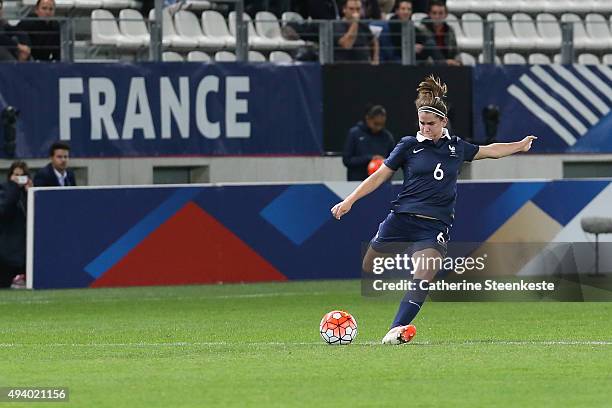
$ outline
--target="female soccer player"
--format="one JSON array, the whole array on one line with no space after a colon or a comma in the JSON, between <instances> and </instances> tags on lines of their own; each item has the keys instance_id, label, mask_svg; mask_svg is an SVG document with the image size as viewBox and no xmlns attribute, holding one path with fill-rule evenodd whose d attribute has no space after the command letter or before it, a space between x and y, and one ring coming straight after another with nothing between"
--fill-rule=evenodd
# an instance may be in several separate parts
<instances>
[{"instance_id":1,"label":"female soccer player","mask_svg":"<svg viewBox=\"0 0 612 408\"><path fill-rule=\"evenodd\" d=\"M456 185L462 162L490 158L500 158L530 149L535 136L528 136L520 141L511 143L496 143L480 147L464 141L456 136L451 136L446 128L448 110L444 99L448 87L432 74L419 84L416 102L420 131L414 136L403 137L381 167L363 182L347 197L330 210L337 220L348 213L355 202L375 190L392 176L400 168L404 169L403 189L392 203L392 208L388 216L380 225L377 233L371 241L363 261L364 271L372 271L372 266L376 258L385 256L385 247L393 243L412 243L408 249L414 259L420 258L432 261L413 265L415 290L407 291L389 331L382 340L383 344L401 344L410 341L416 333L416 328L410 324L420 310L428 291L426 283L434 279L440 259L446 255L446 246L449 239L449 230L452 226L456 196ZM421 287L420 281L427 281Z\"/></svg>"}]
</instances>

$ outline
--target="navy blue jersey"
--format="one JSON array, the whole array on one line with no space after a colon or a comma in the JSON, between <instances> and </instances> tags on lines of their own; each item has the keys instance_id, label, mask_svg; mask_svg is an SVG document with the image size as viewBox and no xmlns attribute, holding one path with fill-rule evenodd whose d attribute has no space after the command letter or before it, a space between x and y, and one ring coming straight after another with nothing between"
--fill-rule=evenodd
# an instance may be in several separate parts
<instances>
[{"instance_id":1,"label":"navy blue jersey","mask_svg":"<svg viewBox=\"0 0 612 408\"><path fill-rule=\"evenodd\" d=\"M409 136L402 138L386 160L385 165L393 170L403 169L404 175L403 189L398 196L392 203L392 210L397 213L411 213L433 217L451 226L454 218L454 209L456 201L456 185L461 166L464 161L472 161L478 151L479 147L464 141L458 137L449 135L445 128L444 134L437 144L418 133L417 137Z\"/></svg>"}]
</instances>

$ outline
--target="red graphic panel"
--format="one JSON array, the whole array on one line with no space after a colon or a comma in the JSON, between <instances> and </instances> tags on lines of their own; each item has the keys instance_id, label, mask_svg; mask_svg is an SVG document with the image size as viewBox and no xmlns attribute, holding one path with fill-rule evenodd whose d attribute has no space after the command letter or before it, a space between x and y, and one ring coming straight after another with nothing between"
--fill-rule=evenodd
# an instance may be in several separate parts
<instances>
[{"instance_id":1,"label":"red graphic panel","mask_svg":"<svg viewBox=\"0 0 612 408\"><path fill-rule=\"evenodd\" d=\"M286 280L287 278L229 230L195 204L190 202L146 238L127 255L98 279L92 283L91 287L170 285L199 284L206 284L222 282L249 282Z\"/></svg>"}]
</instances>

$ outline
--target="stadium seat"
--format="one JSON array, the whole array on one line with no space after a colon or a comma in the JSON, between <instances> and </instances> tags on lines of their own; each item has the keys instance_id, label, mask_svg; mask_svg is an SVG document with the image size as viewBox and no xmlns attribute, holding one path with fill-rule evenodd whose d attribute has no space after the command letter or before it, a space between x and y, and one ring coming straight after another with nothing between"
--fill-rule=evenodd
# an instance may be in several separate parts
<instances>
[{"instance_id":1,"label":"stadium seat","mask_svg":"<svg viewBox=\"0 0 612 408\"><path fill-rule=\"evenodd\" d=\"M83 10L91 10L98 9L103 7L103 1L101 0L74 0L74 8L75 8Z\"/></svg>"},{"instance_id":2,"label":"stadium seat","mask_svg":"<svg viewBox=\"0 0 612 408\"><path fill-rule=\"evenodd\" d=\"M296 22L300 23L304 22L304 18L298 13L290 11L289 11L282 13L281 19L284 26L287 22Z\"/></svg>"},{"instance_id":3,"label":"stadium seat","mask_svg":"<svg viewBox=\"0 0 612 408\"><path fill-rule=\"evenodd\" d=\"M545 9L547 4L547 0L521 0L519 3L518 11L532 15L539 13L542 13Z\"/></svg>"},{"instance_id":4,"label":"stadium seat","mask_svg":"<svg viewBox=\"0 0 612 408\"><path fill-rule=\"evenodd\" d=\"M479 64L483 64L484 62L484 54L482 53L481 52L478 56L478 62ZM501 60L499 56L495 55L494 59L494 63L498 65L500 65L502 64Z\"/></svg>"},{"instance_id":5,"label":"stadium seat","mask_svg":"<svg viewBox=\"0 0 612 408\"><path fill-rule=\"evenodd\" d=\"M538 33L541 39L538 49L547 50L558 50L561 46L561 32L559 24L556 18L551 14L545 13L537 14L536 21L536 25Z\"/></svg>"},{"instance_id":6,"label":"stadium seat","mask_svg":"<svg viewBox=\"0 0 612 408\"><path fill-rule=\"evenodd\" d=\"M535 65L546 64L551 64L551 60L550 59L547 55L540 53L533 53L535 54L530 54L528 58L528 63L531 64Z\"/></svg>"},{"instance_id":7,"label":"stadium seat","mask_svg":"<svg viewBox=\"0 0 612 408\"><path fill-rule=\"evenodd\" d=\"M248 61L257 63L260 62L265 62L267 61L264 55L261 53L257 51L252 51L252 50L248 52Z\"/></svg>"},{"instance_id":8,"label":"stadium seat","mask_svg":"<svg viewBox=\"0 0 612 408\"><path fill-rule=\"evenodd\" d=\"M142 39L123 36L120 32L116 21L111 11L98 9L91 12L91 41L93 45L111 45L119 48L135 50L146 45Z\"/></svg>"},{"instance_id":9,"label":"stadium seat","mask_svg":"<svg viewBox=\"0 0 612 408\"><path fill-rule=\"evenodd\" d=\"M506 64L526 64L526 63L525 56L524 58L521 54L515 53L508 53L503 56L503 63Z\"/></svg>"},{"instance_id":10,"label":"stadium seat","mask_svg":"<svg viewBox=\"0 0 612 408\"><path fill-rule=\"evenodd\" d=\"M520 6L520 0L494 0L492 10L496 12L508 15L519 10Z\"/></svg>"},{"instance_id":11,"label":"stadium seat","mask_svg":"<svg viewBox=\"0 0 612 408\"><path fill-rule=\"evenodd\" d=\"M458 54L458 57L462 64L466 66L475 66L476 64L476 59L470 54L463 52L462 52Z\"/></svg>"},{"instance_id":12,"label":"stadium seat","mask_svg":"<svg viewBox=\"0 0 612 408\"><path fill-rule=\"evenodd\" d=\"M612 54L604 54L602 58L602 63L606 65L612 65Z\"/></svg>"},{"instance_id":13,"label":"stadium seat","mask_svg":"<svg viewBox=\"0 0 612 408\"><path fill-rule=\"evenodd\" d=\"M142 41L145 46L148 46L150 42L150 36L145 23L143 17L139 11L132 9L122 9L119 14L119 29L123 35Z\"/></svg>"},{"instance_id":14,"label":"stadium seat","mask_svg":"<svg viewBox=\"0 0 612 408\"><path fill-rule=\"evenodd\" d=\"M185 3L184 8L190 10L194 10L198 11L210 9L212 8L212 3L206 0L186 0Z\"/></svg>"},{"instance_id":15,"label":"stadium seat","mask_svg":"<svg viewBox=\"0 0 612 408\"><path fill-rule=\"evenodd\" d=\"M483 46L483 31L482 20L479 15L472 13L464 13L461 17L464 36L462 45L457 39L459 48L470 50L481 50Z\"/></svg>"},{"instance_id":16,"label":"stadium seat","mask_svg":"<svg viewBox=\"0 0 612 408\"><path fill-rule=\"evenodd\" d=\"M225 20L219 12L211 10L207 10L202 13L201 19L203 32L208 37L220 42L222 41L227 45L225 47L234 48L236 44L235 38L230 34Z\"/></svg>"},{"instance_id":17,"label":"stadium seat","mask_svg":"<svg viewBox=\"0 0 612 408\"><path fill-rule=\"evenodd\" d=\"M172 17L168 8L167 8L162 11L162 32L163 30L162 39L163 45L167 47L183 49L192 49L197 48L199 42L195 39L181 36L176 33ZM155 21L155 11L153 8L149 13L149 21Z\"/></svg>"},{"instance_id":18,"label":"stadium seat","mask_svg":"<svg viewBox=\"0 0 612 408\"><path fill-rule=\"evenodd\" d=\"M211 60L210 56L204 52L195 50L194 51L190 51L187 56L187 61L192 62L210 62Z\"/></svg>"},{"instance_id":19,"label":"stadium seat","mask_svg":"<svg viewBox=\"0 0 612 408\"><path fill-rule=\"evenodd\" d=\"M583 53L578 56L578 62L579 64L590 65L597 65L601 64L600 60L599 59L596 55L589 53Z\"/></svg>"},{"instance_id":20,"label":"stadium seat","mask_svg":"<svg viewBox=\"0 0 612 408\"><path fill-rule=\"evenodd\" d=\"M494 11L493 6L493 2L488 0L484 1L480 0L472 0L470 1L469 10L470 12L485 15L489 13Z\"/></svg>"},{"instance_id":21,"label":"stadium seat","mask_svg":"<svg viewBox=\"0 0 612 408\"><path fill-rule=\"evenodd\" d=\"M205 36L203 33L197 18L195 14L186 10L178 10L174 16L174 21L177 33L183 37L192 39L197 41L199 47L211 50L223 49L226 45L225 40L210 36Z\"/></svg>"},{"instance_id":22,"label":"stadium seat","mask_svg":"<svg viewBox=\"0 0 612 408\"><path fill-rule=\"evenodd\" d=\"M459 15L471 11L470 9L471 5L471 0L447 0L446 3L449 13L453 13Z\"/></svg>"},{"instance_id":23,"label":"stadium seat","mask_svg":"<svg viewBox=\"0 0 612 408\"><path fill-rule=\"evenodd\" d=\"M494 22L495 41L495 45L496 49L502 50L506 50L510 48L517 42L511 28L507 18L505 15L498 13L491 13L487 15L487 21Z\"/></svg>"},{"instance_id":24,"label":"stadium seat","mask_svg":"<svg viewBox=\"0 0 612 408\"><path fill-rule=\"evenodd\" d=\"M167 62L183 62L184 60L181 54L178 53L173 51L164 51L162 55L162 61Z\"/></svg>"},{"instance_id":25,"label":"stadium seat","mask_svg":"<svg viewBox=\"0 0 612 408\"><path fill-rule=\"evenodd\" d=\"M598 48L606 49L607 48L612 48L612 34L608 26L608 23L602 14L587 14L585 18L586 26L586 31L590 39L594 42L598 43Z\"/></svg>"},{"instance_id":26,"label":"stadium seat","mask_svg":"<svg viewBox=\"0 0 612 408\"><path fill-rule=\"evenodd\" d=\"M249 46L256 49L267 50L272 50L280 48L280 41L260 36L256 31L251 18L248 14L244 13L243 16L244 21L246 21L248 25L248 40ZM231 35L235 38L237 33L236 20L236 14L233 10L229 15L228 19L229 25L229 31Z\"/></svg>"},{"instance_id":27,"label":"stadium seat","mask_svg":"<svg viewBox=\"0 0 612 408\"><path fill-rule=\"evenodd\" d=\"M607 14L612 13L612 3L608 0L591 0L591 11L595 13Z\"/></svg>"},{"instance_id":28,"label":"stadium seat","mask_svg":"<svg viewBox=\"0 0 612 408\"><path fill-rule=\"evenodd\" d=\"M288 40L282 37L279 23L274 14L266 11L257 12L256 18L256 22L257 33L262 37L278 40L280 43L280 47L284 49L295 49L305 45L304 40Z\"/></svg>"},{"instance_id":29,"label":"stadium seat","mask_svg":"<svg viewBox=\"0 0 612 408\"><path fill-rule=\"evenodd\" d=\"M279 63L288 63L293 62L291 55L283 51L274 51L270 53L270 57L269 58L270 62Z\"/></svg>"},{"instance_id":30,"label":"stadium seat","mask_svg":"<svg viewBox=\"0 0 612 408\"><path fill-rule=\"evenodd\" d=\"M235 62L236 60L236 56L234 53L227 51L220 51L215 54L214 60L218 62Z\"/></svg>"},{"instance_id":31,"label":"stadium seat","mask_svg":"<svg viewBox=\"0 0 612 408\"><path fill-rule=\"evenodd\" d=\"M561 22L569 22L573 24L574 48L578 50L596 50L606 45L609 39L603 39L603 43L600 39L592 39L588 36L583 23L579 16L575 14L570 13L566 13L561 16Z\"/></svg>"},{"instance_id":32,"label":"stadium seat","mask_svg":"<svg viewBox=\"0 0 612 408\"><path fill-rule=\"evenodd\" d=\"M513 33L515 33L515 41L512 47L521 50L539 49L543 48L542 40L538 34L533 19L528 14L522 13L516 13L511 16Z\"/></svg>"},{"instance_id":33,"label":"stadium seat","mask_svg":"<svg viewBox=\"0 0 612 408\"><path fill-rule=\"evenodd\" d=\"M561 64L561 55L560 53L553 55L553 63L556 64Z\"/></svg>"},{"instance_id":34,"label":"stadium seat","mask_svg":"<svg viewBox=\"0 0 612 408\"><path fill-rule=\"evenodd\" d=\"M454 14L449 13L445 21L453 30L455 34L458 45L461 49L461 44L465 44L465 35L457 18Z\"/></svg>"},{"instance_id":35,"label":"stadium seat","mask_svg":"<svg viewBox=\"0 0 612 408\"><path fill-rule=\"evenodd\" d=\"M107 9L125 9L130 8L139 9L142 7L132 7L130 0L102 0L102 8Z\"/></svg>"}]
</instances>

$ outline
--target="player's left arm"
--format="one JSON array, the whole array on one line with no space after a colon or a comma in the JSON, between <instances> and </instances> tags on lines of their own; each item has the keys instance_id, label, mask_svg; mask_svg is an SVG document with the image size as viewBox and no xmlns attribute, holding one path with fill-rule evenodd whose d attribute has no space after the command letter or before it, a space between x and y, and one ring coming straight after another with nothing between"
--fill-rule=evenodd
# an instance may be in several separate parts
<instances>
[{"instance_id":1,"label":"player's left arm","mask_svg":"<svg viewBox=\"0 0 612 408\"><path fill-rule=\"evenodd\" d=\"M526 152L530 150L533 141L537 139L537 136L530 135L519 141L508 143L496 143L480 147L473 160L485 159L489 158L496 159L508 156L520 152Z\"/></svg>"}]
</instances>

